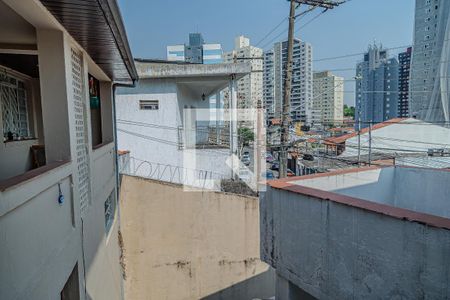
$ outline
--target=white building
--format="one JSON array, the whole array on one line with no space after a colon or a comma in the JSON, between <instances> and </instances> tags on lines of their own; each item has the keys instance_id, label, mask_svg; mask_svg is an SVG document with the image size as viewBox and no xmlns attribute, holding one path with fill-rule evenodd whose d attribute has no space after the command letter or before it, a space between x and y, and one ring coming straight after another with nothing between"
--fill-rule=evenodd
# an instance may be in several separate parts
<instances>
[{"instance_id":1,"label":"white building","mask_svg":"<svg viewBox=\"0 0 450 300\"><path fill-rule=\"evenodd\" d=\"M231 169L226 162L232 151L230 147L230 136L238 136L230 131L230 122L221 122L219 110L210 107L209 97L218 95L226 86L231 86L234 94L236 94L236 82L251 71L248 63L230 64L215 64L211 65L170 63L166 61L136 60L140 81L134 89L119 89L117 97L117 124L119 148L130 151L131 158L127 173L134 175L199 187L193 181L208 179L214 180L231 178ZM220 108L220 101L216 108Z\"/></svg>"},{"instance_id":2,"label":"white building","mask_svg":"<svg viewBox=\"0 0 450 300\"><path fill-rule=\"evenodd\" d=\"M203 47L203 63L206 64L218 64L223 62L223 52L221 44L204 44Z\"/></svg>"},{"instance_id":3,"label":"white building","mask_svg":"<svg viewBox=\"0 0 450 300\"><path fill-rule=\"evenodd\" d=\"M449 24L450 20L450 1L444 0L416 0L415 22L414 29L414 41L411 64L410 89L410 105L409 109L410 115L426 121L443 123L444 122L450 123L450 95L448 89L450 82L450 77L448 76L450 64L450 28Z\"/></svg>"},{"instance_id":4,"label":"white building","mask_svg":"<svg viewBox=\"0 0 450 300\"><path fill-rule=\"evenodd\" d=\"M235 49L224 54L224 63L243 62L250 62L251 66L251 73L238 81L237 83L238 87L238 108L243 109L254 109L258 108L258 103L262 106L263 72L263 50L259 48L250 45L250 40L242 35L235 38ZM228 103L229 94L225 91L224 101ZM247 119L243 115L240 119Z\"/></svg>"},{"instance_id":5,"label":"white building","mask_svg":"<svg viewBox=\"0 0 450 300\"><path fill-rule=\"evenodd\" d=\"M170 61L175 61L184 62L185 60L185 45L175 45L171 46L167 46L167 60Z\"/></svg>"},{"instance_id":6,"label":"white building","mask_svg":"<svg viewBox=\"0 0 450 300\"><path fill-rule=\"evenodd\" d=\"M340 125L343 123L344 79L335 75L328 71L314 73L313 94L314 95L313 102L313 112L316 112L319 117L313 120L313 124L319 123L326 126L335 125Z\"/></svg>"},{"instance_id":7,"label":"white building","mask_svg":"<svg viewBox=\"0 0 450 300\"><path fill-rule=\"evenodd\" d=\"M428 154L437 156L450 155L450 129L437 125L412 118L405 119L397 118L373 125L372 129L368 128L361 129L359 138L357 132L350 133L345 135L326 139L324 143L328 146L329 154L338 154L339 158L355 162L359 152L362 158L362 162L367 162L369 150L373 160L375 157L388 159L393 158L402 165L409 165L413 166L445 168L448 166L448 157L433 157L427 158Z\"/></svg>"},{"instance_id":8,"label":"white building","mask_svg":"<svg viewBox=\"0 0 450 300\"><path fill-rule=\"evenodd\" d=\"M26 0L0 0L0 129L3 138L0 149L0 299L123 299L122 270L120 265L119 222L117 215L117 190L115 132L113 123L114 91L116 84L131 84L138 79L116 1L108 1L108 5L99 5L100 1L89 0L77 3L75 10L72 1ZM86 13L95 14L95 18L86 19Z\"/></svg>"},{"instance_id":9,"label":"white building","mask_svg":"<svg viewBox=\"0 0 450 300\"><path fill-rule=\"evenodd\" d=\"M309 125L312 121L313 80L312 61L312 46L308 43L301 41L298 39L294 39L293 60L293 71L291 101L291 116L293 121L303 122ZM265 86L263 95L268 117L280 118L282 109L282 101L284 93L284 81L286 69L287 57L287 41L275 43L273 49L265 53L264 58L264 82Z\"/></svg>"}]
</instances>

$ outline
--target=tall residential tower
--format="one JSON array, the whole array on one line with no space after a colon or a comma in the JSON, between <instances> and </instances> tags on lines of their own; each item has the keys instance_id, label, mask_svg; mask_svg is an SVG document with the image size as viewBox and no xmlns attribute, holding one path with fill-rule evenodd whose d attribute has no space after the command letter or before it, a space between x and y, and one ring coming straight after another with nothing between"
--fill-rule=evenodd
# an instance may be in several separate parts
<instances>
[{"instance_id":1,"label":"tall residential tower","mask_svg":"<svg viewBox=\"0 0 450 300\"><path fill-rule=\"evenodd\" d=\"M322 72L314 72L313 96L314 94L313 103L313 116L318 116L318 118L313 118L313 124L325 125L341 125L343 122L344 78L336 76L329 71Z\"/></svg>"},{"instance_id":2,"label":"tall residential tower","mask_svg":"<svg viewBox=\"0 0 450 300\"><path fill-rule=\"evenodd\" d=\"M244 109L257 108L258 106L258 102L262 104L263 82L263 62L262 58L263 54L263 50L259 48L250 45L250 40L244 36L240 36L235 39L235 49L224 54L224 63L242 62L246 62L250 61L252 70L251 74L244 77L238 81L238 108ZM226 93L224 97L228 97Z\"/></svg>"},{"instance_id":3,"label":"tall residential tower","mask_svg":"<svg viewBox=\"0 0 450 300\"><path fill-rule=\"evenodd\" d=\"M360 120L361 128L368 127L370 123L379 123L394 118L398 117L398 79L399 65L396 58L388 58L388 52L380 46L374 45L369 47L368 52L364 54L364 60L357 64L356 75L356 96L355 128L357 128Z\"/></svg>"},{"instance_id":4,"label":"tall residential tower","mask_svg":"<svg viewBox=\"0 0 450 300\"><path fill-rule=\"evenodd\" d=\"M399 93L398 112L398 116L404 118L409 117L409 93L410 71L411 59L412 47L409 47L405 52L401 52L398 56L399 64Z\"/></svg>"},{"instance_id":5,"label":"tall residential tower","mask_svg":"<svg viewBox=\"0 0 450 300\"><path fill-rule=\"evenodd\" d=\"M303 122L310 125L312 119L313 80L312 61L312 46L307 43L294 38L293 65L292 91L291 98L291 116L293 121ZM264 54L264 91L263 96L268 118L280 118L282 109L282 101L284 93L284 81L286 74L287 52L287 41L275 43L274 48Z\"/></svg>"},{"instance_id":6,"label":"tall residential tower","mask_svg":"<svg viewBox=\"0 0 450 300\"><path fill-rule=\"evenodd\" d=\"M450 70L450 1L446 0L416 0L416 5L414 35L414 44L412 56L411 71L410 98L410 115L429 122L450 122L450 78L449 74Z\"/></svg>"}]
</instances>

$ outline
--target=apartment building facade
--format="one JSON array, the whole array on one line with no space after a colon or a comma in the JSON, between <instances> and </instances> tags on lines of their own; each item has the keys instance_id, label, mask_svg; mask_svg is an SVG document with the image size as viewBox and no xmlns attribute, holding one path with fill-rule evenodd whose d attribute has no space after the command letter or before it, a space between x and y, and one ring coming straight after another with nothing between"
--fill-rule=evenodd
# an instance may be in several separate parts
<instances>
[{"instance_id":1,"label":"apartment building facade","mask_svg":"<svg viewBox=\"0 0 450 300\"><path fill-rule=\"evenodd\" d=\"M414 44L412 52L410 93L410 115L429 122L450 122L450 97L448 89L450 79L447 74L450 66L450 42L449 38L450 32L450 2L443 0L416 0L414 35Z\"/></svg>"},{"instance_id":2,"label":"apartment building facade","mask_svg":"<svg viewBox=\"0 0 450 300\"><path fill-rule=\"evenodd\" d=\"M313 80L312 61L312 46L308 43L302 41L294 38L293 65L292 90L291 95L291 117L294 122L302 122L309 125L312 121ZM282 107L282 101L284 93L284 81L286 74L287 52L287 41L274 43L274 48L265 53L264 58L264 82L265 86L263 95L268 117L272 116L278 119L281 115Z\"/></svg>"},{"instance_id":3,"label":"apartment building facade","mask_svg":"<svg viewBox=\"0 0 450 300\"><path fill-rule=\"evenodd\" d=\"M327 126L341 125L343 122L344 88L344 78L335 75L328 71L322 72L315 72L314 75L313 93L314 97L313 102L313 116L320 116L318 117L313 117L313 124L317 124Z\"/></svg>"},{"instance_id":4,"label":"apartment building facade","mask_svg":"<svg viewBox=\"0 0 450 300\"><path fill-rule=\"evenodd\" d=\"M356 89L355 100L356 104L355 117L355 128L361 127L362 128L368 127L372 123L379 123L394 118L398 117L398 90L398 80L399 64L396 58L389 58L387 50L383 49L382 46L374 45L370 45L368 51L364 55L363 61L357 64L356 71Z\"/></svg>"},{"instance_id":5,"label":"apartment building facade","mask_svg":"<svg viewBox=\"0 0 450 300\"><path fill-rule=\"evenodd\" d=\"M412 47L409 47L405 52L401 52L398 56L399 66L399 90L398 113L398 117L405 118L409 118L409 93L410 73L411 61Z\"/></svg>"},{"instance_id":6,"label":"apartment building facade","mask_svg":"<svg viewBox=\"0 0 450 300\"><path fill-rule=\"evenodd\" d=\"M0 271L0 299L123 299L123 293L118 238L116 155L114 121L114 88L116 84L132 84L137 77L117 3L113 1L86 1L82 3L71 1L26 0L22 1L2 0L0 6L0 124L3 139L0 144ZM100 17L88 21L83 17L88 12L96 14ZM66 17L69 10L73 18Z\"/></svg>"},{"instance_id":7,"label":"apartment building facade","mask_svg":"<svg viewBox=\"0 0 450 300\"><path fill-rule=\"evenodd\" d=\"M235 38L235 49L224 54L224 63L246 62L250 62L251 68L251 73L241 79L237 83L237 87L238 109L254 109L258 108L258 105L262 105L263 97L263 50L259 48L250 45L250 40L242 35ZM227 102L229 97L228 91L224 93L224 101Z\"/></svg>"}]
</instances>

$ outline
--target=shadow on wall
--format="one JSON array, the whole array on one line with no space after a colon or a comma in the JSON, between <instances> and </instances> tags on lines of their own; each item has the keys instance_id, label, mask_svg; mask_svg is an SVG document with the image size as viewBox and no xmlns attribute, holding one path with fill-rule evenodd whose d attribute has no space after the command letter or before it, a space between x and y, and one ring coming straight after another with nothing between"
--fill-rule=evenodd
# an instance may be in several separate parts
<instances>
[{"instance_id":1,"label":"shadow on wall","mask_svg":"<svg viewBox=\"0 0 450 300\"><path fill-rule=\"evenodd\" d=\"M276 274L273 268L269 267L267 271L255 276L248 279L235 284L227 288L200 299L202 300L226 300L233 299L238 300L265 299L269 299L275 295L275 286Z\"/></svg>"}]
</instances>

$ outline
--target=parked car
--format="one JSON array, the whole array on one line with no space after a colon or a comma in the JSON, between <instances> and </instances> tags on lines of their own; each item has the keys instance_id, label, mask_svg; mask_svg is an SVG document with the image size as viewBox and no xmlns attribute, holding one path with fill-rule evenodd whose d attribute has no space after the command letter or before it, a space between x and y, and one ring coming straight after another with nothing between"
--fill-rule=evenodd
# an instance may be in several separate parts
<instances>
[{"instance_id":1,"label":"parked car","mask_svg":"<svg viewBox=\"0 0 450 300\"><path fill-rule=\"evenodd\" d=\"M263 173L262 172L261 177L267 179L265 180L270 180L274 179L274 175L272 171L267 171Z\"/></svg>"},{"instance_id":2,"label":"parked car","mask_svg":"<svg viewBox=\"0 0 450 300\"><path fill-rule=\"evenodd\" d=\"M295 174L292 170L288 169L287 170L287 175L288 177L292 177L296 175Z\"/></svg>"},{"instance_id":3,"label":"parked car","mask_svg":"<svg viewBox=\"0 0 450 300\"><path fill-rule=\"evenodd\" d=\"M266 162L268 163L272 163L274 160L273 156L271 155L273 154L267 153L266 154Z\"/></svg>"},{"instance_id":4,"label":"parked car","mask_svg":"<svg viewBox=\"0 0 450 300\"><path fill-rule=\"evenodd\" d=\"M271 167L271 171L272 170L278 171L279 169L279 163L280 162L277 161L273 162L273 163Z\"/></svg>"},{"instance_id":5,"label":"parked car","mask_svg":"<svg viewBox=\"0 0 450 300\"><path fill-rule=\"evenodd\" d=\"M314 161L314 156L310 154L304 154L303 156L303 160L312 161Z\"/></svg>"},{"instance_id":6,"label":"parked car","mask_svg":"<svg viewBox=\"0 0 450 300\"><path fill-rule=\"evenodd\" d=\"M244 165L249 166L251 162L249 157L243 157L241 161L242 161Z\"/></svg>"}]
</instances>

